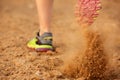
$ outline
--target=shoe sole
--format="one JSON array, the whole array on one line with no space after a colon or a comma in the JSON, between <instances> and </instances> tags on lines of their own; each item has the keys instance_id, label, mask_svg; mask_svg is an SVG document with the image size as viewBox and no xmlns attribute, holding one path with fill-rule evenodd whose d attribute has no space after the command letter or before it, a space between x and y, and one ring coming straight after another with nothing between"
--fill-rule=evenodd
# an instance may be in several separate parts
<instances>
[{"instance_id":1,"label":"shoe sole","mask_svg":"<svg viewBox=\"0 0 120 80\"><path fill-rule=\"evenodd\" d=\"M40 52L45 52L50 51L54 51L54 49L42 48L36 48L38 49L27 47L29 49L33 51Z\"/></svg>"},{"instance_id":2,"label":"shoe sole","mask_svg":"<svg viewBox=\"0 0 120 80\"><path fill-rule=\"evenodd\" d=\"M53 49L43 48L36 48L38 49L34 49L38 52L42 52L53 51Z\"/></svg>"},{"instance_id":3,"label":"shoe sole","mask_svg":"<svg viewBox=\"0 0 120 80\"><path fill-rule=\"evenodd\" d=\"M101 3L100 0L78 0L78 4L77 2L75 13L77 18L78 24L79 22L82 26L82 24L85 25L83 24L91 25L99 14L99 10L103 7L101 7Z\"/></svg>"}]
</instances>

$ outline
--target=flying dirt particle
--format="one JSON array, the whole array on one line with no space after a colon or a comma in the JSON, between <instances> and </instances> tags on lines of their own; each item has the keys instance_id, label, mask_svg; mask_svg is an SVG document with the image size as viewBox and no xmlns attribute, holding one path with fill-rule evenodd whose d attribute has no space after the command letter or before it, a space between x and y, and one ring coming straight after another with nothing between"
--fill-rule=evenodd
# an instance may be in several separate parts
<instances>
[{"instance_id":1,"label":"flying dirt particle","mask_svg":"<svg viewBox=\"0 0 120 80\"><path fill-rule=\"evenodd\" d=\"M82 61L80 75L84 77L88 80L106 80L105 77L106 68L107 62L105 53L104 49L103 42L99 34L100 33L88 32L86 37L87 41L87 47L84 54L82 58L83 58Z\"/></svg>"},{"instance_id":2,"label":"flying dirt particle","mask_svg":"<svg viewBox=\"0 0 120 80\"><path fill-rule=\"evenodd\" d=\"M63 71L63 72L66 76L71 77L77 78L84 77L85 79L86 80L107 80L106 75L105 77L106 67L107 63L106 56L104 49L103 42L99 33L95 32L92 32L88 31L83 34L85 34L86 42L86 48L81 58L81 55L80 57L81 53L79 53L76 55L75 55L76 57L69 62L71 63L68 63L68 64L64 66Z\"/></svg>"}]
</instances>

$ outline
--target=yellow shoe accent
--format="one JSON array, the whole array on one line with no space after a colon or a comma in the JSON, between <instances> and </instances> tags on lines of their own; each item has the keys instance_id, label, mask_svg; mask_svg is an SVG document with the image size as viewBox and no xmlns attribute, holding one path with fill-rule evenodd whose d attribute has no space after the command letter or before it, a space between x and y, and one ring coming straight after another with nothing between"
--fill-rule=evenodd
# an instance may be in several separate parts
<instances>
[{"instance_id":1,"label":"yellow shoe accent","mask_svg":"<svg viewBox=\"0 0 120 80\"><path fill-rule=\"evenodd\" d=\"M54 48L50 45L40 45L36 43L38 41L36 40L38 39L34 38L27 43L27 47L30 48L36 49L41 48L53 49Z\"/></svg>"}]
</instances>

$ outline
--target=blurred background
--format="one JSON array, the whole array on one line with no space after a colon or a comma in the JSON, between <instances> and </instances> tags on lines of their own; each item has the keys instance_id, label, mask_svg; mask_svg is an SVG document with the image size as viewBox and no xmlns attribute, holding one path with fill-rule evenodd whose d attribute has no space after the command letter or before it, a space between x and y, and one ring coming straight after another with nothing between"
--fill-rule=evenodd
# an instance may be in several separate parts
<instances>
[{"instance_id":1,"label":"blurred background","mask_svg":"<svg viewBox=\"0 0 120 80\"><path fill-rule=\"evenodd\" d=\"M57 48L55 53L59 54L59 55L52 56L46 55L41 55L35 52L31 51L29 51L26 47L26 45L27 41L34 37L39 28L38 17L35 1L36 0L0 0L0 80L41 80L39 79L47 80L51 80L54 78L46 78L50 76L49 75L48 73L53 73L54 77L61 74L60 73L58 69L56 68L62 64L62 60L58 58L61 56L60 54L65 54L69 48L66 47L70 44L73 44L80 41L78 37L77 39L76 36L78 36L81 34L79 30L80 29L80 25L78 25L75 19L74 12L76 0L55 0L54 5L53 15L52 24L52 29L54 36L54 45L58 47ZM98 28L103 35L104 33L104 37L106 40L106 47L110 49L110 59L112 67L111 66L112 79L118 78L116 79L120 80L120 28L120 0L102 0L102 4L103 8L100 13L100 15L97 19L95 23L90 27L93 27ZM61 80L61 78L57 78L54 80ZM63 79L63 80L67 79L67 77ZM70 39L74 37L74 39ZM52 71L49 69L53 69Z\"/></svg>"}]
</instances>

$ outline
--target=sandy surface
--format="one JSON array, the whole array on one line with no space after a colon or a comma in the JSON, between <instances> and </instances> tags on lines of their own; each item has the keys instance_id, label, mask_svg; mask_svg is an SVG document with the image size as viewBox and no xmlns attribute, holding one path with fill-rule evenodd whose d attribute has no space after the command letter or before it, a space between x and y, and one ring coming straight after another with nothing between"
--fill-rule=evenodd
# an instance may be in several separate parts
<instances>
[{"instance_id":1,"label":"sandy surface","mask_svg":"<svg viewBox=\"0 0 120 80\"><path fill-rule=\"evenodd\" d=\"M54 45L56 48L55 52L53 52L41 53L29 50L26 46L26 44L29 40L33 38L38 30L39 25L38 23L38 19L36 7L34 0L19 0L21 1L15 0L1 0L0 3L0 80L85 80L81 78L75 79L76 78L66 76L62 74L60 69L58 68L63 65L65 60L70 56L68 55L75 55L69 53L78 53L76 52L80 50L83 48L75 48L82 45L77 43L77 42L81 42L81 35L80 37L78 36L82 33L80 31L80 27L75 20L74 13L73 14L75 2L74 0L56 0L54 4L54 12L52 25L52 29L54 36ZM113 1L115 0L109 0L109 4L107 1L102 1L103 3L103 9L101 13L101 14L97 20L91 27L93 27L99 29L103 36L103 41L105 38L105 48L107 52L108 58L108 65L109 70L108 72L109 76L109 80L120 80L120 35L119 37L120 31L120 15L119 17L120 12L119 7L120 2L119 0Z\"/></svg>"}]
</instances>

